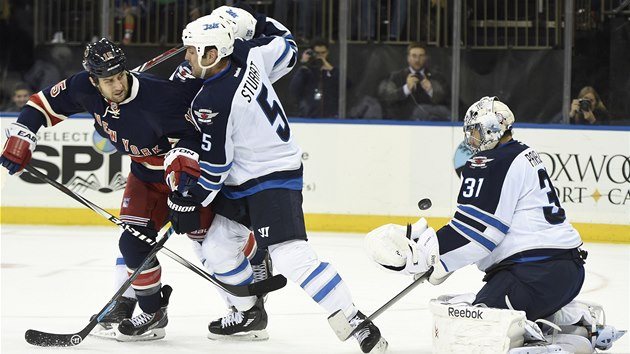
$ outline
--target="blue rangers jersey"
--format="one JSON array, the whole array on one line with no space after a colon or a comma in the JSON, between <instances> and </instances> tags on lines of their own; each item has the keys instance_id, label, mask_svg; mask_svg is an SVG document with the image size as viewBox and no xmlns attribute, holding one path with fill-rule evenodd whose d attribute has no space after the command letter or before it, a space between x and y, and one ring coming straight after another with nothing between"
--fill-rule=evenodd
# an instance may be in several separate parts
<instances>
[{"instance_id":1,"label":"blue rangers jersey","mask_svg":"<svg viewBox=\"0 0 630 354\"><path fill-rule=\"evenodd\" d=\"M223 71L207 79L192 104L192 116L202 135L201 141L200 160L201 175L196 186L189 192L206 207L220 190L229 198L234 199L244 197L265 189L282 188L301 190L303 183L302 177L301 150L294 141L285 112L272 86L274 82L290 71L297 61L297 48L288 30L276 21L268 18L263 36L246 41L236 40L229 64Z\"/></svg>"},{"instance_id":2,"label":"blue rangers jersey","mask_svg":"<svg viewBox=\"0 0 630 354\"><path fill-rule=\"evenodd\" d=\"M95 126L101 133L105 133L117 150L131 157L131 172L141 180L147 182L164 182L163 155L180 139L187 138L200 139L194 126L186 116L190 103L202 84L202 80L174 81L159 79L149 74L137 73L130 73L130 96L119 104L106 100L90 82L88 72L83 71L68 78L33 95L18 117L18 121L36 133L41 126L53 126L67 119L69 115L82 112L89 112L95 118ZM197 150L198 144L187 145L182 141L181 146Z\"/></svg>"},{"instance_id":3,"label":"blue rangers jersey","mask_svg":"<svg viewBox=\"0 0 630 354\"><path fill-rule=\"evenodd\" d=\"M553 186L541 159L536 151L522 143L513 140L494 149L477 153L466 162L461 176L462 184L459 192L457 209L453 218L448 224L437 231L440 249L440 260L447 271L453 271L467 265L475 263L482 272L500 262L507 259L516 263L542 260L562 251L579 247L582 242L579 234L566 219L565 211L561 206Z\"/></svg>"}]
</instances>

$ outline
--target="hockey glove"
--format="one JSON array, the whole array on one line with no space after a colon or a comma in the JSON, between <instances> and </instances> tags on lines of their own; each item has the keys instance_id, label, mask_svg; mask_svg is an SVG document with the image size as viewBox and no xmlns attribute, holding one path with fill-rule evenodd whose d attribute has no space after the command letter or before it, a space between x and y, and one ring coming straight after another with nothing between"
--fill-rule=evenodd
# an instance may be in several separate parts
<instances>
[{"instance_id":1,"label":"hockey glove","mask_svg":"<svg viewBox=\"0 0 630 354\"><path fill-rule=\"evenodd\" d=\"M10 175L17 174L19 175L32 158L32 154L35 149L37 142L36 134L31 131L24 125L17 123L13 123L6 129L5 133L8 138L4 146L4 149L0 158L0 164L8 169Z\"/></svg>"},{"instance_id":2,"label":"hockey glove","mask_svg":"<svg viewBox=\"0 0 630 354\"><path fill-rule=\"evenodd\" d=\"M366 249L370 258L385 268L405 275L422 274L428 271L439 259L439 248L434 230L427 227L426 219L422 218L412 225L405 226L393 224L384 225L370 232L366 236Z\"/></svg>"},{"instance_id":3,"label":"hockey glove","mask_svg":"<svg viewBox=\"0 0 630 354\"><path fill-rule=\"evenodd\" d=\"M183 196L176 191L170 193L167 203L169 208L169 218L175 231L180 234L192 232L198 230L200 227L200 211L201 205L191 196Z\"/></svg>"},{"instance_id":4,"label":"hockey glove","mask_svg":"<svg viewBox=\"0 0 630 354\"><path fill-rule=\"evenodd\" d=\"M187 190L196 184L200 174L200 169L198 161L199 157L198 153L185 148L173 148L165 155L164 166L166 183L172 191L177 191L182 196Z\"/></svg>"}]
</instances>

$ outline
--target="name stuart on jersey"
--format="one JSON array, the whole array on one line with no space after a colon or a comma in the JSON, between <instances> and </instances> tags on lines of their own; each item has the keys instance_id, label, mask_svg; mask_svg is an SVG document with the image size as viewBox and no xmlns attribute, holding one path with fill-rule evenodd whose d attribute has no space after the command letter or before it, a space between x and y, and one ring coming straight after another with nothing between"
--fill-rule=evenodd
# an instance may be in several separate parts
<instances>
[{"instance_id":1,"label":"name stuart on jersey","mask_svg":"<svg viewBox=\"0 0 630 354\"><path fill-rule=\"evenodd\" d=\"M260 74L259 70L252 60L250 62L248 68L249 68L241 94L247 101L249 104L252 100L253 95L260 85Z\"/></svg>"}]
</instances>

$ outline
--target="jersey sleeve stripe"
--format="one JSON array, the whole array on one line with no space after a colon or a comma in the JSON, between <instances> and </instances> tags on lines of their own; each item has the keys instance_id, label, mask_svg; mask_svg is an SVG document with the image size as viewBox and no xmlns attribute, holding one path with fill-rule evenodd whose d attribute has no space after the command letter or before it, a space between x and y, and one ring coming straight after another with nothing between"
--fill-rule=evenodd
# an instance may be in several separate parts
<instances>
[{"instance_id":1,"label":"jersey sleeve stripe","mask_svg":"<svg viewBox=\"0 0 630 354\"><path fill-rule=\"evenodd\" d=\"M45 116L46 122L47 127L53 126L62 121L67 119L69 117L57 113L53 110L48 101L42 92L32 95L27 103L30 106L38 110Z\"/></svg>"},{"instance_id":2,"label":"jersey sleeve stripe","mask_svg":"<svg viewBox=\"0 0 630 354\"><path fill-rule=\"evenodd\" d=\"M226 172L231 169L232 163L232 162L226 165L221 166L215 165L211 165L210 163L204 162L203 161L199 163L202 171L207 173L210 174L218 174Z\"/></svg>"},{"instance_id":3,"label":"jersey sleeve stripe","mask_svg":"<svg viewBox=\"0 0 630 354\"><path fill-rule=\"evenodd\" d=\"M284 59L289 51L290 50L294 51L293 52L293 55L295 55L295 50L291 43L286 39L284 39L285 43L285 48L283 52L279 58L274 64L273 66L274 70Z\"/></svg>"},{"instance_id":4,"label":"jersey sleeve stripe","mask_svg":"<svg viewBox=\"0 0 630 354\"><path fill-rule=\"evenodd\" d=\"M455 220L451 220L450 224L457 232L481 245L491 252L496 248L496 244L479 233L475 230L470 228L463 224L462 224Z\"/></svg>"},{"instance_id":5,"label":"jersey sleeve stripe","mask_svg":"<svg viewBox=\"0 0 630 354\"><path fill-rule=\"evenodd\" d=\"M479 209L469 205L458 205L457 208L465 214L486 224L495 228L504 234L508 234L509 226L497 218L493 215L487 213Z\"/></svg>"},{"instance_id":6,"label":"jersey sleeve stripe","mask_svg":"<svg viewBox=\"0 0 630 354\"><path fill-rule=\"evenodd\" d=\"M198 182L204 189L212 191L217 191L221 189L223 185L223 183L214 183L209 181L202 176L198 181Z\"/></svg>"}]
</instances>

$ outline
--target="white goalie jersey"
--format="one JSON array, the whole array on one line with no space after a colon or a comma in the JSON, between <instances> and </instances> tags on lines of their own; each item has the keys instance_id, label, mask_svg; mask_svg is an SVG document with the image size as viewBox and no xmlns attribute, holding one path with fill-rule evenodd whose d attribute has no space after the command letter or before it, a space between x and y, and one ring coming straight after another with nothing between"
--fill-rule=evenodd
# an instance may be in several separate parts
<instances>
[{"instance_id":1,"label":"white goalie jersey","mask_svg":"<svg viewBox=\"0 0 630 354\"><path fill-rule=\"evenodd\" d=\"M480 152L468 160L462 173L462 182L458 198L457 210L448 225L437 231L440 248L440 259L446 270L450 272L470 264L476 264L480 270L485 271L491 266L508 259L517 263L543 260L563 250L578 248L582 242L579 234L566 219L565 211L561 206L553 186L542 161L536 151L524 144L514 140L494 149Z\"/></svg>"},{"instance_id":2,"label":"white goalie jersey","mask_svg":"<svg viewBox=\"0 0 630 354\"><path fill-rule=\"evenodd\" d=\"M272 86L274 82L289 72L297 62L297 47L288 30L275 21L267 21L266 32L261 37L246 41L236 40L229 66L218 74L207 79L191 105L193 119L202 136L200 159L201 176L191 192L204 206L209 204L220 190L229 198L234 199L244 197L268 188L283 188L301 190L303 182L302 177L301 152L293 140L286 114Z\"/></svg>"}]
</instances>

